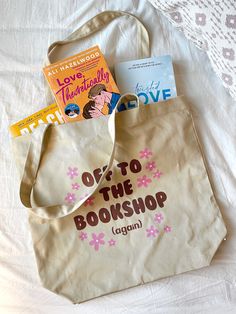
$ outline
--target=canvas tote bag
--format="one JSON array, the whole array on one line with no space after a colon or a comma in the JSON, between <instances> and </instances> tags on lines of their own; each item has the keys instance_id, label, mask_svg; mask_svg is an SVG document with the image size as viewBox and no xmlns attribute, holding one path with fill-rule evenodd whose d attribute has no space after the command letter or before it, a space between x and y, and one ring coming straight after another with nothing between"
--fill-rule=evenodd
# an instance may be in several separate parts
<instances>
[{"instance_id":1,"label":"canvas tote bag","mask_svg":"<svg viewBox=\"0 0 236 314\"><path fill-rule=\"evenodd\" d=\"M75 303L82 302L106 294L209 265L216 251L226 234L226 229L210 184L199 143L188 105L182 96L156 104L144 105L140 104L137 108L117 113L116 107L110 116L59 125L41 125L32 134L14 138L15 155L21 176L20 193L21 201L29 210L29 220L38 270L43 285L48 289L66 297ZM106 12L95 18L104 22L104 17L109 21L111 12ZM136 95L125 95L117 105L126 100L138 100ZM90 21L82 29L89 29L94 24Z\"/></svg>"}]
</instances>

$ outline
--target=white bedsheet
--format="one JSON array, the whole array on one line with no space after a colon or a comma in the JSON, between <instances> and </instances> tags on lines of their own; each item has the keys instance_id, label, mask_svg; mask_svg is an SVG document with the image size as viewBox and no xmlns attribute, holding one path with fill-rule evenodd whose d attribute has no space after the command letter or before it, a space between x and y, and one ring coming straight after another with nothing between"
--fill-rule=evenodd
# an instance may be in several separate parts
<instances>
[{"instance_id":1,"label":"white bedsheet","mask_svg":"<svg viewBox=\"0 0 236 314\"><path fill-rule=\"evenodd\" d=\"M117 1L107 0L93 1L89 0L52 0L48 1L38 0L0 0L0 133L1 139L0 154L0 313L84 313L102 314L119 313L151 314L156 313L232 313L236 311L236 195L235 191L236 181L236 104L226 91L212 69L205 53L199 50L180 33L146 1L121 0ZM18 195L18 176L11 151L8 125L42 108L45 104L43 78L41 69L48 45L55 40L62 39L84 22L103 10L127 10L138 16L146 24L151 36L152 55L171 54L173 58L178 94L186 95L194 114L194 118L204 150L213 186L227 226L228 232L227 240L223 242L210 267L169 278L100 298L78 305L73 305L66 299L46 290L41 286L37 271L27 219L27 210L21 205ZM61 53L61 57L75 53L98 42L105 54L110 65L115 61L126 60L138 57L135 45L135 25L126 18L120 18L107 27L105 32L101 32Z\"/></svg>"}]
</instances>

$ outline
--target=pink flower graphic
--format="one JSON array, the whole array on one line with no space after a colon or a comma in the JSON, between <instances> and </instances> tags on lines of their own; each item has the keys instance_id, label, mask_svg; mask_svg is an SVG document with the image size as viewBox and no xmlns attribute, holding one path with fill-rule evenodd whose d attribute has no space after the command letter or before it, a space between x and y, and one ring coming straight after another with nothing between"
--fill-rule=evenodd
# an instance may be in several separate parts
<instances>
[{"instance_id":1,"label":"pink flower graphic","mask_svg":"<svg viewBox=\"0 0 236 314\"><path fill-rule=\"evenodd\" d=\"M76 199L75 194L71 193L67 193L66 198L65 196L65 201L69 203L70 205L70 203L74 203Z\"/></svg>"},{"instance_id":2,"label":"pink flower graphic","mask_svg":"<svg viewBox=\"0 0 236 314\"><path fill-rule=\"evenodd\" d=\"M70 178L71 179L72 179L77 176L78 176L78 168L74 168L68 167L68 171L67 174Z\"/></svg>"},{"instance_id":3,"label":"pink flower graphic","mask_svg":"<svg viewBox=\"0 0 236 314\"><path fill-rule=\"evenodd\" d=\"M105 241L103 239L105 235L104 233L100 233L97 235L94 233L92 233L92 236L93 240L89 242L90 245L95 247L93 248L97 251L99 250L99 246L102 245L106 244L105 243Z\"/></svg>"},{"instance_id":4,"label":"pink flower graphic","mask_svg":"<svg viewBox=\"0 0 236 314\"><path fill-rule=\"evenodd\" d=\"M114 239L112 239L108 241L109 245L110 246L114 246L116 242Z\"/></svg>"},{"instance_id":5,"label":"pink flower graphic","mask_svg":"<svg viewBox=\"0 0 236 314\"><path fill-rule=\"evenodd\" d=\"M81 232L79 236L79 237L82 241L86 239L87 239L87 233L83 232Z\"/></svg>"},{"instance_id":6,"label":"pink flower graphic","mask_svg":"<svg viewBox=\"0 0 236 314\"><path fill-rule=\"evenodd\" d=\"M146 170L147 168L150 172L151 171L156 168L155 161L151 162L148 162L146 166Z\"/></svg>"},{"instance_id":7,"label":"pink flower graphic","mask_svg":"<svg viewBox=\"0 0 236 314\"><path fill-rule=\"evenodd\" d=\"M152 226L148 229L146 229L147 235L147 237L156 237L156 235L160 232L153 226Z\"/></svg>"},{"instance_id":8,"label":"pink flower graphic","mask_svg":"<svg viewBox=\"0 0 236 314\"><path fill-rule=\"evenodd\" d=\"M158 170L154 172L153 178L158 178L159 179L162 174L163 176L163 173Z\"/></svg>"},{"instance_id":9,"label":"pink flower graphic","mask_svg":"<svg viewBox=\"0 0 236 314\"><path fill-rule=\"evenodd\" d=\"M170 226L166 226L165 225L164 230L166 233L171 232L171 227Z\"/></svg>"},{"instance_id":10,"label":"pink flower graphic","mask_svg":"<svg viewBox=\"0 0 236 314\"><path fill-rule=\"evenodd\" d=\"M90 206L94 205L94 201L95 197L91 196L84 202L84 206L86 206L90 205Z\"/></svg>"},{"instance_id":11,"label":"pink flower graphic","mask_svg":"<svg viewBox=\"0 0 236 314\"><path fill-rule=\"evenodd\" d=\"M78 183L74 183L74 185L72 182L72 189L75 190L79 190L80 186Z\"/></svg>"},{"instance_id":12,"label":"pink flower graphic","mask_svg":"<svg viewBox=\"0 0 236 314\"><path fill-rule=\"evenodd\" d=\"M141 186L147 187L150 182L151 184L152 180L145 175L144 176L137 179L138 185L138 187L143 187Z\"/></svg>"},{"instance_id":13,"label":"pink flower graphic","mask_svg":"<svg viewBox=\"0 0 236 314\"><path fill-rule=\"evenodd\" d=\"M163 221L163 216L160 212L159 214L156 214L154 218L154 221L158 223L161 223L162 219Z\"/></svg>"},{"instance_id":14,"label":"pink flower graphic","mask_svg":"<svg viewBox=\"0 0 236 314\"><path fill-rule=\"evenodd\" d=\"M144 158L148 159L152 154L152 152L147 148L145 148L145 149L139 152L140 156L140 158Z\"/></svg>"}]
</instances>

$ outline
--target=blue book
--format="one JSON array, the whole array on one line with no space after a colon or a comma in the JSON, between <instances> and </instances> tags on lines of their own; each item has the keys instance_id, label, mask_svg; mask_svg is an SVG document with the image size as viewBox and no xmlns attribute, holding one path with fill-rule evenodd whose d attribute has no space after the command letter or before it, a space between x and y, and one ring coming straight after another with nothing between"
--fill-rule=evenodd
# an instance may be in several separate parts
<instances>
[{"instance_id":1,"label":"blue book","mask_svg":"<svg viewBox=\"0 0 236 314\"><path fill-rule=\"evenodd\" d=\"M171 98L176 97L176 87L173 68L171 56L166 54L165 56L155 57L143 59L124 62L119 63L115 65L115 72L116 82L121 93L129 93L129 92L137 94L141 102L145 104L153 103ZM134 107L133 103L130 108Z\"/></svg>"}]
</instances>

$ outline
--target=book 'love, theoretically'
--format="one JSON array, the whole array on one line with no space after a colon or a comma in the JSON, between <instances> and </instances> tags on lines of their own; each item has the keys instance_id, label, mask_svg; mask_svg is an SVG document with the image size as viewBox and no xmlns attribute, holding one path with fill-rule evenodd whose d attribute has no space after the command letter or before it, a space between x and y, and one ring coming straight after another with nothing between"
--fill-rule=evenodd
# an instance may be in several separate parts
<instances>
[{"instance_id":1,"label":"book 'love, theoretically'","mask_svg":"<svg viewBox=\"0 0 236 314\"><path fill-rule=\"evenodd\" d=\"M57 62L48 66L43 69L44 74L56 99L57 103L65 122L77 121L85 119L94 118L111 113L120 97L119 91L113 78L103 55L98 46L95 46L73 56Z\"/></svg>"}]
</instances>

